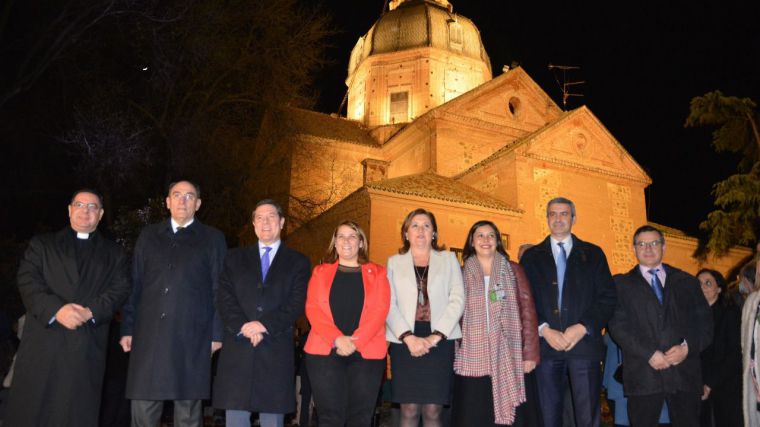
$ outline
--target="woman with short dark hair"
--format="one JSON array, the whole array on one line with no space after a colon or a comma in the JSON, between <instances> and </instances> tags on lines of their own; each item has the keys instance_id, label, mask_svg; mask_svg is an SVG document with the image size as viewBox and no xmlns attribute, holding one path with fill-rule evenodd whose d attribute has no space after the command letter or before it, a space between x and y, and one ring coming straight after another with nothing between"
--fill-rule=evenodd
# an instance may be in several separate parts
<instances>
[{"instance_id":1,"label":"woman with short dark hair","mask_svg":"<svg viewBox=\"0 0 760 427\"><path fill-rule=\"evenodd\" d=\"M741 411L741 344L740 340L741 314L728 292L726 281L719 271L708 269L702 269L696 274L703 292L712 312L714 329L713 342L701 354L703 388L701 422L703 427L717 425L729 427L742 426Z\"/></svg>"},{"instance_id":2,"label":"woman with short dark hair","mask_svg":"<svg viewBox=\"0 0 760 427\"><path fill-rule=\"evenodd\" d=\"M450 401L454 354L454 341L462 336L459 324L464 304L464 293L460 266L455 255L439 245L437 225L434 214L424 209L415 209L407 215L401 228L403 246L397 255L390 257L387 264L389 281L391 286L391 302L387 322L387 340L391 342L390 349L392 381L392 400L401 404L401 427L417 427L421 414L424 427L441 426L442 407Z\"/></svg>"}]
</instances>

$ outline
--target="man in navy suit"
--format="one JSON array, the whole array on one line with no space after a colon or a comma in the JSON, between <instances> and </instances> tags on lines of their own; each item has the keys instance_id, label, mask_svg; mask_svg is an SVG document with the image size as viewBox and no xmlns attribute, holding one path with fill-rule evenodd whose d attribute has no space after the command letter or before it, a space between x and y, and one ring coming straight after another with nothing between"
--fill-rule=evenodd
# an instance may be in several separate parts
<instances>
[{"instance_id":1,"label":"man in navy suit","mask_svg":"<svg viewBox=\"0 0 760 427\"><path fill-rule=\"evenodd\" d=\"M295 397L294 324L297 318L303 314L310 272L310 262L306 256L286 246L280 239L285 220L282 208L273 200L265 199L257 203L253 216L253 227L258 240L257 244L232 250L227 257L217 293L217 306L224 325L224 349L220 355L214 386L213 405L226 410L226 427L250 427L251 412L258 412L261 427L284 427L284 414L295 412Z\"/></svg>"},{"instance_id":2,"label":"man in navy suit","mask_svg":"<svg viewBox=\"0 0 760 427\"><path fill-rule=\"evenodd\" d=\"M547 219L551 234L542 242L526 251L521 260L531 284L535 300L541 339L541 363L536 370L542 416L546 427L561 427L563 402L569 380L571 387L573 406L577 427L600 426L600 413L601 361L604 356L604 344L600 333L615 310L616 302L616 292L605 255L599 246L580 240L570 232L576 220L575 206L569 199L558 197L548 202L547 209Z\"/></svg>"}]
</instances>

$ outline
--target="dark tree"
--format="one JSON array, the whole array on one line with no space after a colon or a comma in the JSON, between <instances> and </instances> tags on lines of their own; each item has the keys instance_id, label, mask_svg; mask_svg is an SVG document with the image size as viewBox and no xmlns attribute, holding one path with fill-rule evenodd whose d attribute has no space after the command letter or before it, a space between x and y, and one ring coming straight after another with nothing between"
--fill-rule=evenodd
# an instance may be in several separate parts
<instances>
[{"instance_id":1,"label":"dark tree","mask_svg":"<svg viewBox=\"0 0 760 427\"><path fill-rule=\"evenodd\" d=\"M313 78L322 60L329 19L311 3L294 0L245 1L192 0L156 1L151 0L71 1L63 2L8 3L0 13L0 51L6 66L0 98L0 131L7 137L2 164L6 182L18 181L7 200L27 197L28 210L47 211L63 202L73 185L99 186L106 195L109 225L116 219L111 214L144 208L147 198L163 198L167 181L179 176L187 176L202 184L204 202L200 215L203 220L222 229L231 238L249 221L251 199L261 195L243 191L260 178L257 164L276 152L255 152L253 146L266 110L284 106L311 107L316 97ZM12 162L35 163L35 170L13 169ZM31 189L44 189L45 194L32 195Z\"/></svg>"},{"instance_id":2,"label":"dark tree","mask_svg":"<svg viewBox=\"0 0 760 427\"><path fill-rule=\"evenodd\" d=\"M760 115L756 109L756 103L750 99L723 95L719 90L692 99L690 113L684 126L714 126L712 144L716 151L735 153L741 156L738 168L738 173L716 184L713 188L716 209L708 214L707 219L700 224L700 228L708 233L707 241L701 243L694 255L704 259L710 252L716 256L724 255L732 246L739 245L754 246L760 236L760 133L758 129Z\"/></svg>"}]
</instances>

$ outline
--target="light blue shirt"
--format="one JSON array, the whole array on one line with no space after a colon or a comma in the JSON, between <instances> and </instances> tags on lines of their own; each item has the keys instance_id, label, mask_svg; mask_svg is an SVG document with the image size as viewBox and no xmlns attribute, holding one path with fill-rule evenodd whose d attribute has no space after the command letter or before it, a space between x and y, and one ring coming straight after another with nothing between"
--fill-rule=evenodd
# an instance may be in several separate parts
<instances>
[{"instance_id":1,"label":"light blue shirt","mask_svg":"<svg viewBox=\"0 0 760 427\"><path fill-rule=\"evenodd\" d=\"M269 254L270 266L273 261L276 254L281 244L281 240L278 240L269 245L265 245L259 241L258 246L260 254L260 259L266 252L264 248L266 246L271 248Z\"/></svg>"},{"instance_id":2,"label":"light blue shirt","mask_svg":"<svg viewBox=\"0 0 760 427\"><path fill-rule=\"evenodd\" d=\"M563 240L558 240L550 236L550 240L552 252L556 265L556 261L561 252L558 243L561 242L563 243L567 258L569 258L573 245L572 236L570 235Z\"/></svg>"}]
</instances>

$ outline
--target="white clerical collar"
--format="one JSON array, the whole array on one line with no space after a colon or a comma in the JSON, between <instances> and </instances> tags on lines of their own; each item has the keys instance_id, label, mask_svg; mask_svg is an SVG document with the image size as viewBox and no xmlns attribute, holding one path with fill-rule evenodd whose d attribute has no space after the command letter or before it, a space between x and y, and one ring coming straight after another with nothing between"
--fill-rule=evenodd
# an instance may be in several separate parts
<instances>
[{"instance_id":1,"label":"white clerical collar","mask_svg":"<svg viewBox=\"0 0 760 427\"><path fill-rule=\"evenodd\" d=\"M86 233L78 232L76 234L77 239L84 240L88 240L90 235L90 233Z\"/></svg>"},{"instance_id":2,"label":"white clerical collar","mask_svg":"<svg viewBox=\"0 0 760 427\"><path fill-rule=\"evenodd\" d=\"M186 228L190 226L194 221L194 218L192 219L188 222L183 225L178 224L172 217L170 220L172 229L175 234L177 232L177 228L180 227Z\"/></svg>"}]
</instances>

